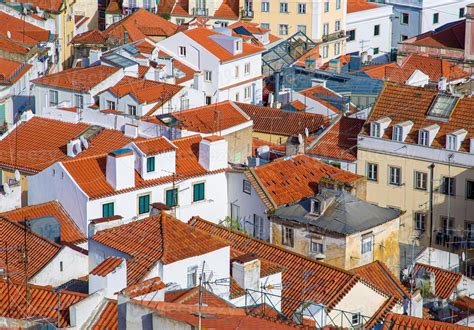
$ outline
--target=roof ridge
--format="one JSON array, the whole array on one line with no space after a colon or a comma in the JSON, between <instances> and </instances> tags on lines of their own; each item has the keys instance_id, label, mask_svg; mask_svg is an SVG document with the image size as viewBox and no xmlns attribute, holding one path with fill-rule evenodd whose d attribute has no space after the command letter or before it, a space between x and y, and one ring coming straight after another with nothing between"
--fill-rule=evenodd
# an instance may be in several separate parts
<instances>
[{"instance_id":1,"label":"roof ridge","mask_svg":"<svg viewBox=\"0 0 474 330\"><path fill-rule=\"evenodd\" d=\"M54 288L50 285L41 285L29 283L27 284L29 288L33 288L38 290L49 291L53 293ZM65 294L74 295L82 297L87 297L90 295L88 294L83 293L67 290L60 290L61 294ZM9 278L8 281L9 284L13 284L19 286L24 286L24 281L19 282L19 281ZM2 278L0 278L0 284L4 283L5 285L6 281Z\"/></svg>"}]
</instances>

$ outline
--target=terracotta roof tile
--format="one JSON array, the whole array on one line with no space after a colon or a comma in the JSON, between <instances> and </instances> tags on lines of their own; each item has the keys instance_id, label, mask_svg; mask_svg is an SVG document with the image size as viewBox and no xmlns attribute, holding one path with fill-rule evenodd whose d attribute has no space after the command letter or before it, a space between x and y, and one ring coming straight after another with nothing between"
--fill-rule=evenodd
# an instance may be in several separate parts
<instances>
[{"instance_id":1,"label":"terracotta roof tile","mask_svg":"<svg viewBox=\"0 0 474 330\"><path fill-rule=\"evenodd\" d=\"M253 34L264 34L270 32L270 31L271 30L260 27L258 23L251 22L239 21L228 26L229 29L234 29L239 27L243 27L244 28L249 32Z\"/></svg>"},{"instance_id":2,"label":"terracotta roof tile","mask_svg":"<svg viewBox=\"0 0 474 330\"><path fill-rule=\"evenodd\" d=\"M232 60L256 54L264 51L264 48L258 47L247 43L243 43L243 49L241 53L234 55L221 46L215 41L211 37L215 35L221 35L221 34L210 29L206 28L195 28L181 32L192 39L206 49L211 53L218 58L223 62Z\"/></svg>"},{"instance_id":3,"label":"terracotta roof tile","mask_svg":"<svg viewBox=\"0 0 474 330\"><path fill-rule=\"evenodd\" d=\"M217 18L238 19L239 17L239 3L238 1L228 0L224 0L219 7L215 12L213 16Z\"/></svg>"},{"instance_id":4,"label":"terracotta roof tile","mask_svg":"<svg viewBox=\"0 0 474 330\"><path fill-rule=\"evenodd\" d=\"M19 80L22 76L28 72L32 65L0 58L0 84L11 84Z\"/></svg>"},{"instance_id":5,"label":"terracotta roof tile","mask_svg":"<svg viewBox=\"0 0 474 330\"><path fill-rule=\"evenodd\" d=\"M33 83L41 85L50 86L68 89L77 90L83 89L87 91L98 85L107 78L111 76L120 70L120 68L111 67L102 65L96 66L81 68L76 68L64 70L57 73L52 74L32 80Z\"/></svg>"},{"instance_id":6,"label":"terracotta roof tile","mask_svg":"<svg viewBox=\"0 0 474 330\"><path fill-rule=\"evenodd\" d=\"M146 40L144 40L134 44L134 48L135 46L141 53L150 54L152 53L155 47L155 46L148 41Z\"/></svg>"},{"instance_id":7,"label":"terracotta roof tile","mask_svg":"<svg viewBox=\"0 0 474 330\"><path fill-rule=\"evenodd\" d=\"M88 240L73 220L60 203L56 201L52 201L40 204L28 206L2 213L0 215L14 221L22 221L26 218L32 219L47 216L54 216L59 222L61 226L61 241L66 243L75 244L86 242Z\"/></svg>"},{"instance_id":8,"label":"terracotta roof tile","mask_svg":"<svg viewBox=\"0 0 474 330\"><path fill-rule=\"evenodd\" d=\"M348 161L353 161L357 160L357 137L364 125L365 120L347 117L341 117L337 121L319 136L316 138L315 143L309 145L306 151L309 154L330 158L347 160Z\"/></svg>"},{"instance_id":9,"label":"terracotta roof tile","mask_svg":"<svg viewBox=\"0 0 474 330\"><path fill-rule=\"evenodd\" d=\"M196 287L185 289L165 292L165 302L169 302L174 303L190 305L197 305L199 302L199 288L197 285ZM204 288L203 289L201 302L207 306L216 307L232 307L234 306L222 298Z\"/></svg>"},{"instance_id":10,"label":"terracotta roof tile","mask_svg":"<svg viewBox=\"0 0 474 330\"><path fill-rule=\"evenodd\" d=\"M35 45L41 42L48 41L50 35L50 31L39 27L28 22L15 17L4 12L0 12L0 36L4 39L8 39L14 42L24 45ZM10 36L11 37L7 38L7 33L10 32Z\"/></svg>"},{"instance_id":11,"label":"terracotta roof tile","mask_svg":"<svg viewBox=\"0 0 474 330\"><path fill-rule=\"evenodd\" d=\"M357 12L374 9L380 7L378 4L366 1L367 0L348 0L347 5L347 12L348 14L352 13Z\"/></svg>"},{"instance_id":12,"label":"terracotta roof tile","mask_svg":"<svg viewBox=\"0 0 474 330\"><path fill-rule=\"evenodd\" d=\"M110 273L120 266L124 260L123 258L115 257L112 256L107 258L98 265L92 270L91 269L90 274L103 277L107 276Z\"/></svg>"},{"instance_id":13,"label":"terracotta roof tile","mask_svg":"<svg viewBox=\"0 0 474 330\"><path fill-rule=\"evenodd\" d=\"M337 168L306 155L297 155L290 158L281 158L267 164L252 168L247 172L247 176L252 176L257 179L253 186L259 185L264 191L266 197L270 199L274 207L293 202L298 201L304 198L316 195L318 192L320 182L325 178L346 184L350 184L364 177Z\"/></svg>"},{"instance_id":14,"label":"terracotta roof tile","mask_svg":"<svg viewBox=\"0 0 474 330\"><path fill-rule=\"evenodd\" d=\"M180 84L186 81L188 81L194 78L195 73L199 72L195 70L185 64L177 58L173 58L173 66L184 74L178 78L174 78L176 79L176 84ZM160 50L158 54L159 57L171 58L171 56L165 52L161 50Z\"/></svg>"},{"instance_id":15,"label":"terracotta roof tile","mask_svg":"<svg viewBox=\"0 0 474 330\"><path fill-rule=\"evenodd\" d=\"M71 41L72 44L105 44L107 40L107 35L101 31L95 28L95 29L90 30L83 33L81 33L73 37Z\"/></svg>"},{"instance_id":16,"label":"terracotta roof tile","mask_svg":"<svg viewBox=\"0 0 474 330\"><path fill-rule=\"evenodd\" d=\"M428 320L411 316L392 313L388 313L382 328L384 330L401 330L412 329L435 330L455 330L472 329L472 328L465 326L438 321Z\"/></svg>"},{"instance_id":17,"label":"terracotta roof tile","mask_svg":"<svg viewBox=\"0 0 474 330\"><path fill-rule=\"evenodd\" d=\"M421 46L425 46L437 48L443 48L464 49L465 45L465 38L466 20L464 19L453 23L449 23L437 29L437 30L428 32L415 37L404 42L404 43L413 44Z\"/></svg>"},{"instance_id":18,"label":"terracotta roof tile","mask_svg":"<svg viewBox=\"0 0 474 330\"><path fill-rule=\"evenodd\" d=\"M118 309L117 300L113 300L109 299L104 307L96 319L92 326L92 330L118 330Z\"/></svg>"},{"instance_id":19,"label":"terracotta roof tile","mask_svg":"<svg viewBox=\"0 0 474 330\"><path fill-rule=\"evenodd\" d=\"M76 138L83 132L92 126L81 123L72 124L56 120L34 117L28 121L22 123L7 136L0 141L0 167L12 169L17 169L29 173L36 173L43 170L56 162L71 159L67 156L66 147L69 140ZM103 154L119 148L125 145L133 139L124 136L122 132L108 129L104 129L98 134L89 140L89 148L77 155L75 159L96 154Z\"/></svg>"},{"instance_id":20,"label":"terracotta roof tile","mask_svg":"<svg viewBox=\"0 0 474 330\"><path fill-rule=\"evenodd\" d=\"M270 152L277 152L282 155L284 155L286 150L286 145L284 144L277 144L261 139L253 137L252 140L252 154L253 156L257 156L257 149L262 146L267 146L270 148ZM279 158L275 156L270 159Z\"/></svg>"},{"instance_id":21,"label":"terracotta roof tile","mask_svg":"<svg viewBox=\"0 0 474 330\"><path fill-rule=\"evenodd\" d=\"M132 256L127 261L127 276L129 285L136 284L144 278L155 264L160 261L164 264L169 264L177 261L211 252L222 248L228 245L223 241L167 215L158 215L133 222L117 227L101 231L94 235L92 239L97 242ZM152 240L148 237L155 237Z\"/></svg>"},{"instance_id":22,"label":"terracotta roof tile","mask_svg":"<svg viewBox=\"0 0 474 330\"><path fill-rule=\"evenodd\" d=\"M323 304L330 308L335 307L340 300L345 296L358 281L358 277L348 272L333 266L314 260L272 244L259 240L253 238L243 233L231 230L223 226L212 223L196 217L189 221L190 224L215 236L228 241L233 249L248 253L255 253L261 260L265 259L286 268L282 275L282 296L289 299L282 301L282 309L284 313L289 314L298 307L301 299L301 287L310 287L314 289L306 291L306 296L304 300Z\"/></svg>"},{"instance_id":23,"label":"terracotta roof tile","mask_svg":"<svg viewBox=\"0 0 474 330\"><path fill-rule=\"evenodd\" d=\"M405 143L417 144L419 130L434 124L440 125L440 129L430 147L445 149L446 143L446 135L460 129L466 129L468 132L459 150L462 152L469 152L470 148L470 138L474 138L474 118L471 114L474 107L474 98L464 97L458 101L447 122L433 119L427 116L427 114L435 98L439 94L437 90L390 83L386 83L371 113L361 134L369 135L369 122L375 121L384 117L388 117L392 120L389 126L386 130L383 138L388 139L392 139L392 126L407 121L412 121L414 124L405 140Z\"/></svg>"},{"instance_id":24,"label":"terracotta roof tile","mask_svg":"<svg viewBox=\"0 0 474 330\"><path fill-rule=\"evenodd\" d=\"M8 281L8 289L7 288L7 284L2 277L0 280L0 292L2 292L2 299L0 299L0 316L15 319L42 319L51 320L53 324L57 324L58 316L58 300L61 301L59 316L59 327L66 328L70 326L69 317L69 308L87 297L87 295L72 292L64 290L60 290L60 297L52 287L48 286L28 285L27 289L23 283ZM7 290L11 296L9 300L6 294ZM28 301L24 298L28 296Z\"/></svg>"},{"instance_id":25,"label":"terracotta roof tile","mask_svg":"<svg viewBox=\"0 0 474 330\"><path fill-rule=\"evenodd\" d=\"M53 1L47 0L20 0L17 2L27 2L32 3L32 7L34 8L38 7L43 10L53 12L57 12L61 9L62 3L62 1L58 0L51 0Z\"/></svg>"},{"instance_id":26,"label":"terracotta roof tile","mask_svg":"<svg viewBox=\"0 0 474 330\"><path fill-rule=\"evenodd\" d=\"M0 38L0 50L2 50L10 53L23 54L28 54L29 50L31 49L27 47L18 43L4 38Z\"/></svg>"},{"instance_id":27,"label":"terracotta roof tile","mask_svg":"<svg viewBox=\"0 0 474 330\"><path fill-rule=\"evenodd\" d=\"M321 85L317 85L312 87L305 89L299 92L301 94L316 101L331 110L336 113L342 114L343 112L341 108L343 104L344 100L342 96L327 88ZM349 113L357 112L357 108L353 105L349 103ZM336 104L341 106L336 106Z\"/></svg>"},{"instance_id":28,"label":"terracotta roof tile","mask_svg":"<svg viewBox=\"0 0 474 330\"><path fill-rule=\"evenodd\" d=\"M230 293L229 297L230 299L234 299L245 295L245 290L233 279L235 278L231 278L230 281Z\"/></svg>"},{"instance_id":29,"label":"terracotta roof tile","mask_svg":"<svg viewBox=\"0 0 474 330\"><path fill-rule=\"evenodd\" d=\"M133 142L145 155L150 156L159 154L170 151L173 151L177 149L175 145L172 144L169 140L164 137L156 137L158 138L145 139L138 141Z\"/></svg>"},{"instance_id":30,"label":"terracotta roof tile","mask_svg":"<svg viewBox=\"0 0 474 330\"><path fill-rule=\"evenodd\" d=\"M393 297L389 297L379 308L369 320L364 324L364 328L369 329L373 329L379 323L385 319L387 315L391 312L397 303L398 302L397 298Z\"/></svg>"},{"instance_id":31,"label":"terracotta roof tile","mask_svg":"<svg viewBox=\"0 0 474 330\"><path fill-rule=\"evenodd\" d=\"M95 199L110 196L124 192L136 190L166 183L173 181L173 175L166 176L156 179L145 180L135 171L135 187L116 191L110 186L106 180L105 172L106 168L106 155L101 156L73 159L63 163L64 166L84 192L92 199ZM177 146L176 159L176 175L182 178L189 178L219 173L225 170L218 170L210 172L206 171L200 164L198 158L199 148L199 144L202 138L197 135L189 137L181 138L173 140L173 144Z\"/></svg>"},{"instance_id":32,"label":"terracotta roof tile","mask_svg":"<svg viewBox=\"0 0 474 330\"><path fill-rule=\"evenodd\" d=\"M465 312L468 311L468 312L474 310L474 299L471 298L467 296L465 296L463 297L457 298L456 300L452 302L453 305L458 308Z\"/></svg>"},{"instance_id":33,"label":"terracotta roof tile","mask_svg":"<svg viewBox=\"0 0 474 330\"><path fill-rule=\"evenodd\" d=\"M122 290L122 293L126 295L130 298L134 298L161 290L167 287L166 286L165 283L163 283L160 277L154 277L130 286L129 286Z\"/></svg>"},{"instance_id":34,"label":"terracotta roof tile","mask_svg":"<svg viewBox=\"0 0 474 330\"><path fill-rule=\"evenodd\" d=\"M244 111L253 121L254 125L254 131L259 132L280 135L289 136L301 134L305 133L306 127L311 135L323 127L329 125L329 119L323 115L303 112L289 112L279 109L256 105L240 103L236 103L238 107Z\"/></svg>"},{"instance_id":35,"label":"terracotta roof tile","mask_svg":"<svg viewBox=\"0 0 474 330\"><path fill-rule=\"evenodd\" d=\"M458 284L462 278L462 274L453 272L439 268L431 266L425 264L417 263L414 268L414 274L422 270L429 272L434 273L435 277L435 295L444 299L448 299L453 293Z\"/></svg>"}]
</instances>

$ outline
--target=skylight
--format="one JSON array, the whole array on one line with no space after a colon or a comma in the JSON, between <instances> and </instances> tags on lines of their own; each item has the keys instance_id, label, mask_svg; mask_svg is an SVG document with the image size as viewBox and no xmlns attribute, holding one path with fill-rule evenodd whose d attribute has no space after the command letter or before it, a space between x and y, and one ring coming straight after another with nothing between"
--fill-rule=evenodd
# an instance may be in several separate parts
<instances>
[{"instance_id":1,"label":"skylight","mask_svg":"<svg viewBox=\"0 0 474 330\"><path fill-rule=\"evenodd\" d=\"M428 115L433 117L445 119L449 119L450 116L458 101L458 97L445 95L441 94L438 94L430 108L428 112Z\"/></svg>"}]
</instances>

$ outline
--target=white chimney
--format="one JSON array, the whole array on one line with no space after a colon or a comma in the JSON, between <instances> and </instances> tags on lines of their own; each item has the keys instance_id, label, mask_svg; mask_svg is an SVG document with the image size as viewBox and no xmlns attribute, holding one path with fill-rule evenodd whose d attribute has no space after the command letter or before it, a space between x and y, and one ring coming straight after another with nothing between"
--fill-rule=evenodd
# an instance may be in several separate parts
<instances>
[{"instance_id":1,"label":"white chimney","mask_svg":"<svg viewBox=\"0 0 474 330\"><path fill-rule=\"evenodd\" d=\"M89 54L89 64L90 66L95 65L100 63L100 59L102 55L102 51L99 49L90 49Z\"/></svg>"},{"instance_id":2,"label":"white chimney","mask_svg":"<svg viewBox=\"0 0 474 330\"><path fill-rule=\"evenodd\" d=\"M89 278L89 294L92 294L100 290L104 290L106 298L115 298L117 297L116 293L127 287L127 271L126 260L122 258L111 256L104 260L90 271Z\"/></svg>"},{"instance_id":3,"label":"white chimney","mask_svg":"<svg viewBox=\"0 0 474 330\"><path fill-rule=\"evenodd\" d=\"M232 276L234 280L238 283L241 288L245 289L259 290L259 284L261 267L261 263L257 256L253 254L247 254L249 255L244 255L236 259L232 262Z\"/></svg>"},{"instance_id":4,"label":"white chimney","mask_svg":"<svg viewBox=\"0 0 474 330\"><path fill-rule=\"evenodd\" d=\"M131 149L120 149L111 152L107 155L106 172L106 178L108 183L116 190L131 188L135 186L135 157Z\"/></svg>"},{"instance_id":5,"label":"white chimney","mask_svg":"<svg viewBox=\"0 0 474 330\"><path fill-rule=\"evenodd\" d=\"M199 163L208 171L212 171L229 167L228 166L228 146L227 141L223 138L219 136L209 136L203 138L200 143L199 148Z\"/></svg>"},{"instance_id":6,"label":"white chimney","mask_svg":"<svg viewBox=\"0 0 474 330\"><path fill-rule=\"evenodd\" d=\"M138 135L139 130L138 126L133 124L127 123L124 126L124 135L128 137L135 138L137 138L139 134Z\"/></svg>"},{"instance_id":7,"label":"white chimney","mask_svg":"<svg viewBox=\"0 0 474 330\"><path fill-rule=\"evenodd\" d=\"M67 146L67 156L70 157L74 157L76 156L82 151L81 142L79 139L76 139L68 141Z\"/></svg>"}]
</instances>

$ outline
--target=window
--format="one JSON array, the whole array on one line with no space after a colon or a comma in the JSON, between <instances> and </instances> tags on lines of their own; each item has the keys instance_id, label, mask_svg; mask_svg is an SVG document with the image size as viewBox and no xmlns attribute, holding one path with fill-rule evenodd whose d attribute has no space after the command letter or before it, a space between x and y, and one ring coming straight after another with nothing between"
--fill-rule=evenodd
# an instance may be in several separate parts
<instances>
[{"instance_id":1,"label":"window","mask_svg":"<svg viewBox=\"0 0 474 330\"><path fill-rule=\"evenodd\" d=\"M239 76L239 66L235 66L234 73L235 78L238 78Z\"/></svg>"},{"instance_id":2,"label":"window","mask_svg":"<svg viewBox=\"0 0 474 330\"><path fill-rule=\"evenodd\" d=\"M155 170L155 157L148 157L147 160L147 171L148 173L156 171Z\"/></svg>"},{"instance_id":3,"label":"window","mask_svg":"<svg viewBox=\"0 0 474 330\"><path fill-rule=\"evenodd\" d=\"M270 3L268 2L262 2L261 5L261 11L264 12L269 12L270 10Z\"/></svg>"},{"instance_id":4,"label":"window","mask_svg":"<svg viewBox=\"0 0 474 330\"><path fill-rule=\"evenodd\" d=\"M362 237L361 246L361 253L364 254L370 252L372 252L373 242L373 236L371 235L367 236Z\"/></svg>"},{"instance_id":5,"label":"window","mask_svg":"<svg viewBox=\"0 0 474 330\"><path fill-rule=\"evenodd\" d=\"M235 45L235 49L237 52L241 50L242 48L242 42L240 41L236 41Z\"/></svg>"},{"instance_id":6,"label":"window","mask_svg":"<svg viewBox=\"0 0 474 330\"><path fill-rule=\"evenodd\" d=\"M379 54L380 51L378 47L374 48L373 49L373 55L375 55Z\"/></svg>"},{"instance_id":7,"label":"window","mask_svg":"<svg viewBox=\"0 0 474 330\"><path fill-rule=\"evenodd\" d=\"M235 101L238 102L240 101L240 94L238 91L235 95Z\"/></svg>"},{"instance_id":8,"label":"window","mask_svg":"<svg viewBox=\"0 0 474 330\"><path fill-rule=\"evenodd\" d=\"M184 110L189 109L189 99L183 98L181 98L180 101L180 110Z\"/></svg>"},{"instance_id":9,"label":"window","mask_svg":"<svg viewBox=\"0 0 474 330\"><path fill-rule=\"evenodd\" d=\"M473 246L473 242L472 240L474 237L474 223L470 222L466 222L465 225L466 235L470 242L469 243L468 247L470 248Z\"/></svg>"},{"instance_id":10,"label":"window","mask_svg":"<svg viewBox=\"0 0 474 330\"><path fill-rule=\"evenodd\" d=\"M415 212L415 229L418 230L423 231L425 230L426 218L426 213L420 212Z\"/></svg>"},{"instance_id":11,"label":"window","mask_svg":"<svg viewBox=\"0 0 474 330\"><path fill-rule=\"evenodd\" d=\"M402 13L400 18L401 20L401 24L406 25L410 24L409 23L409 14L407 13Z\"/></svg>"},{"instance_id":12,"label":"window","mask_svg":"<svg viewBox=\"0 0 474 330\"><path fill-rule=\"evenodd\" d=\"M322 241L318 239L312 238L311 239L310 248L313 253L323 254L324 252L324 246Z\"/></svg>"},{"instance_id":13,"label":"window","mask_svg":"<svg viewBox=\"0 0 474 330\"><path fill-rule=\"evenodd\" d=\"M341 7L341 0L336 0L336 10L339 10Z\"/></svg>"},{"instance_id":14,"label":"window","mask_svg":"<svg viewBox=\"0 0 474 330\"><path fill-rule=\"evenodd\" d=\"M425 130L420 130L419 133L418 140L418 144L428 146L429 144L429 132Z\"/></svg>"},{"instance_id":15,"label":"window","mask_svg":"<svg viewBox=\"0 0 474 330\"><path fill-rule=\"evenodd\" d=\"M392 140L400 142L403 142L403 130L401 126L398 126L396 124L393 128L392 135Z\"/></svg>"},{"instance_id":16,"label":"window","mask_svg":"<svg viewBox=\"0 0 474 330\"><path fill-rule=\"evenodd\" d=\"M393 185L401 185L401 168L397 167L394 167L390 166L389 169L389 183Z\"/></svg>"},{"instance_id":17,"label":"window","mask_svg":"<svg viewBox=\"0 0 474 330\"><path fill-rule=\"evenodd\" d=\"M264 218L256 214L254 214L253 219L253 237L260 239L263 239L264 237Z\"/></svg>"},{"instance_id":18,"label":"window","mask_svg":"<svg viewBox=\"0 0 474 330\"><path fill-rule=\"evenodd\" d=\"M328 51L329 49L327 45L323 47L323 58L327 58L328 56Z\"/></svg>"},{"instance_id":19,"label":"window","mask_svg":"<svg viewBox=\"0 0 474 330\"><path fill-rule=\"evenodd\" d=\"M251 185L249 181L247 180L243 180L243 192L250 195L251 193Z\"/></svg>"},{"instance_id":20,"label":"window","mask_svg":"<svg viewBox=\"0 0 474 330\"><path fill-rule=\"evenodd\" d=\"M472 200L474 200L474 181L467 180L466 187L466 198Z\"/></svg>"},{"instance_id":21,"label":"window","mask_svg":"<svg viewBox=\"0 0 474 330\"><path fill-rule=\"evenodd\" d=\"M298 31L303 33L306 34L306 25L297 25L297 29Z\"/></svg>"},{"instance_id":22,"label":"window","mask_svg":"<svg viewBox=\"0 0 474 330\"><path fill-rule=\"evenodd\" d=\"M74 97L74 106L80 109L83 109L83 96L78 94L75 94Z\"/></svg>"},{"instance_id":23,"label":"window","mask_svg":"<svg viewBox=\"0 0 474 330\"><path fill-rule=\"evenodd\" d=\"M294 246L294 229L289 227L283 226L282 235L282 244L287 246L292 247Z\"/></svg>"},{"instance_id":24,"label":"window","mask_svg":"<svg viewBox=\"0 0 474 330\"><path fill-rule=\"evenodd\" d=\"M174 207L178 205L178 190L179 189L175 188L166 191L166 204L169 208Z\"/></svg>"},{"instance_id":25,"label":"window","mask_svg":"<svg viewBox=\"0 0 474 330\"><path fill-rule=\"evenodd\" d=\"M245 75L249 75L250 74L250 70L251 66L250 62L248 63L246 63L244 67L244 73Z\"/></svg>"},{"instance_id":26,"label":"window","mask_svg":"<svg viewBox=\"0 0 474 330\"><path fill-rule=\"evenodd\" d=\"M49 105L52 106L56 106L58 103L58 92L53 90L50 90L49 93Z\"/></svg>"},{"instance_id":27,"label":"window","mask_svg":"<svg viewBox=\"0 0 474 330\"><path fill-rule=\"evenodd\" d=\"M210 105L212 102L212 98L211 96L207 96L206 95L205 100L206 105Z\"/></svg>"},{"instance_id":28,"label":"window","mask_svg":"<svg viewBox=\"0 0 474 330\"><path fill-rule=\"evenodd\" d=\"M434 13L433 16L433 24L438 24L439 22L439 13Z\"/></svg>"},{"instance_id":29,"label":"window","mask_svg":"<svg viewBox=\"0 0 474 330\"><path fill-rule=\"evenodd\" d=\"M186 47L182 46L180 46L179 49L179 56L184 57L186 56Z\"/></svg>"},{"instance_id":30,"label":"window","mask_svg":"<svg viewBox=\"0 0 474 330\"><path fill-rule=\"evenodd\" d=\"M464 8L460 8L459 11L459 18L464 18L465 16L465 8L463 7Z\"/></svg>"},{"instance_id":31,"label":"window","mask_svg":"<svg viewBox=\"0 0 474 330\"><path fill-rule=\"evenodd\" d=\"M340 53L340 43L338 42L334 44L334 51L335 55L339 55Z\"/></svg>"},{"instance_id":32,"label":"window","mask_svg":"<svg viewBox=\"0 0 474 330\"><path fill-rule=\"evenodd\" d=\"M354 41L356 37L356 31L354 30L349 30L347 33L347 39L348 43L350 41Z\"/></svg>"},{"instance_id":33,"label":"window","mask_svg":"<svg viewBox=\"0 0 474 330\"><path fill-rule=\"evenodd\" d=\"M183 25L185 22L185 20L183 19L176 19L176 24L179 25Z\"/></svg>"},{"instance_id":34,"label":"window","mask_svg":"<svg viewBox=\"0 0 474 330\"><path fill-rule=\"evenodd\" d=\"M115 110L115 102L113 101L106 100L108 101L106 101L107 109Z\"/></svg>"},{"instance_id":35,"label":"window","mask_svg":"<svg viewBox=\"0 0 474 330\"><path fill-rule=\"evenodd\" d=\"M244 88L244 99L247 100L251 98L251 86L248 86Z\"/></svg>"},{"instance_id":36,"label":"window","mask_svg":"<svg viewBox=\"0 0 474 330\"><path fill-rule=\"evenodd\" d=\"M379 36L380 34L380 25L375 25L374 28L374 36Z\"/></svg>"},{"instance_id":37,"label":"window","mask_svg":"<svg viewBox=\"0 0 474 330\"><path fill-rule=\"evenodd\" d=\"M146 195L139 196L139 214L143 214L149 212L150 208L150 195L148 194Z\"/></svg>"},{"instance_id":38,"label":"window","mask_svg":"<svg viewBox=\"0 0 474 330\"><path fill-rule=\"evenodd\" d=\"M127 105L128 113L129 114L135 116L137 115L137 109L135 105Z\"/></svg>"},{"instance_id":39,"label":"window","mask_svg":"<svg viewBox=\"0 0 474 330\"><path fill-rule=\"evenodd\" d=\"M60 261L59 267L60 265L59 269L60 267L60 272L63 272L63 261Z\"/></svg>"},{"instance_id":40,"label":"window","mask_svg":"<svg viewBox=\"0 0 474 330\"><path fill-rule=\"evenodd\" d=\"M438 94L428 112L428 115L431 116L443 119L449 119L451 113L456 105L459 98L454 96L446 95L442 94Z\"/></svg>"},{"instance_id":41,"label":"window","mask_svg":"<svg viewBox=\"0 0 474 330\"><path fill-rule=\"evenodd\" d=\"M454 218L450 217L450 218L443 216L441 218L441 226L443 235L451 235L453 230L454 222Z\"/></svg>"},{"instance_id":42,"label":"window","mask_svg":"<svg viewBox=\"0 0 474 330\"><path fill-rule=\"evenodd\" d=\"M280 13L288 13L288 3L284 2L281 2L280 5Z\"/></svg>"},{"instance_id":43,"label":"window","mask_svg":"<svg viewBox=\"0 0 474 330\"><path fill-rule=\"evenodd\" d=\"M351 321L353 326L358 325L359 325L360 321L360 315L358 314L352 314Z\"/></svg>"},{"instance_id":44,"label":"window","mask_svg":"<svg viewBox=\"0 0 474 330\"><path fill-rule=\"evenodd\" d=\"M205 71L205 81L210 82L212 81L212 71Z\"/></svg>"},{"instance_id":45,"label":"window","mask_svg":"<svg viewBox=\"0 0 474 330\"><path fill-rule=\"evenodd\" d=\"M329 23L325 23L323 26L323 36L327 36L329 33Z\"/></svg>"},{"instance_id":46,"label":"window","mask_svg":"<svg viewBox=\"0 0 474 330\"><path fill-rule=\"evenodd\" d=\"M187 268L187 286L188 288L195 287L197 284L197 275L198 267L196 266L192 266Z\"/></svg>"},{"instance_id":47,"label":"window","mask_svg":"<svg viewBox=\"0 0 474 330\"><path fill-rule=\"evenodd\" d=\"M376 122L372 122L370 128L370 136L375 137L381 137L381 135L380 124Z\"/></svg>"},{"instance_id":48,"label":"window","mask_svg":"<svg viewBox=\"0 0 474 330\"><path fill-rule=\"evenodd\" d=\"M114 212L114 204L113 202L109 202L102 205L102 216L103 218L110 217L115 215Z\"/></svg>"},{"instance_id":49,"label":"window","mask_svg":"<svg viewBox=\"0 0 474 330\"><path fill-rule=\"evenodd\" d=\"M304 3L298 3L298 14L306 14L306 4Z\"/></svg>"},{"instance_id":50,"label":"window","mask_svg":"<svg viewBox=\"0 0 474 330\"><path fill-rule=\"evenodd\" d=\"M288 35L288 25L284 24L280 24L279 27L279 34L282 35Z\"/></svg>"},{"instance_id":51,"label":"window","mask_svg":"<svg viewBox=\"0 0 474 330\"><path fill-rule=\"evenodd\" d=\"M442 180L442 185L441 189L442 194L453 196L455 196L455 178L449 177L443 177Z\"/></svg>"},{"instance_id":52,"label":"window","mask_svg":"<svg viewBox=\"0 0 474 330\"><path fill-rule=\"evenodd\" d=\"M341 24L340 20L336 20L335 23L335 31L339 31L341 28Z\"/></svg>"},{"instance_id":53,"label":"window","mask_svg":"<svg viewBox=\"0 0 474 330\"><path fill-rule=\"evenodd\" d=\"M408 36L406 35L401 35L401 39L400 37L401 41L404 41L408 39Z\"/></svg>"},{"instance_id":54,"label":"window","mask_svg":"<svg viewBox=\"0 0 474 330\"><path fill-rule=\"evenodd\" d=\"M367 166L367 179L371 181L378 181L378 165L373 163L368 163Z\"/></svg>"},{"instance_id":55,"label":"window","mask_svg":"<svg viewBox=\"0 0 474 330\"><path fill-rule=\"evenodd\" d=\"M415 171L415 189L422 190L427 190L427 183L428 175L427 173Z\"/></svg>"},{"instance_id":56,"label":"window","mask_svg":"<svg viewBox=\"0 0 474 330\"><path fill-rule=\"evenodd\" d=\"M270 29L270 24L268 23L262 23L260 24L261 28L266 29L270 30L268 29Z\"/></svg>"},{"instance_id":57,"label":"window","mask_svg":"<svg viewBox=\"0 0 474 330\"><path fill-rule=\"evenodd\" d=\"M237 205L233 203L231 205L231 211L230 218L231 216L231 221L239 221L240 219L240 207Z\"/></svg>"},{"instance_id":58,"label":"window","mask_svg":"<svg viewBox=\"0 0 474 330\"><path fill-rule=\"evenodd\" d=\"M203 183L198 183L193 185L193 202L196 202L204 200L205 196L205 184Z\"/></svg>"},{"instance_id":59,"label":"window","mask_svg":"<svg viewBox=\"0 0 474 330\"><path fill-rule=\"evenodd\" d=\"M449 134L445 136L447 137L446 144L446 149L449 150L456 151L457 149L457 140L455 135Z\"/></svg>"},{"instance_id":60,"label":"window","mask_svg":"<svg viewBox=\"0 0 474 330\"><path fill-rule=\"evenodd\" d=\"M325 13L329 12L330 4L329 6L329 1L325 1L324 4L324 11Z\"/></svg>"}]
</instances>

